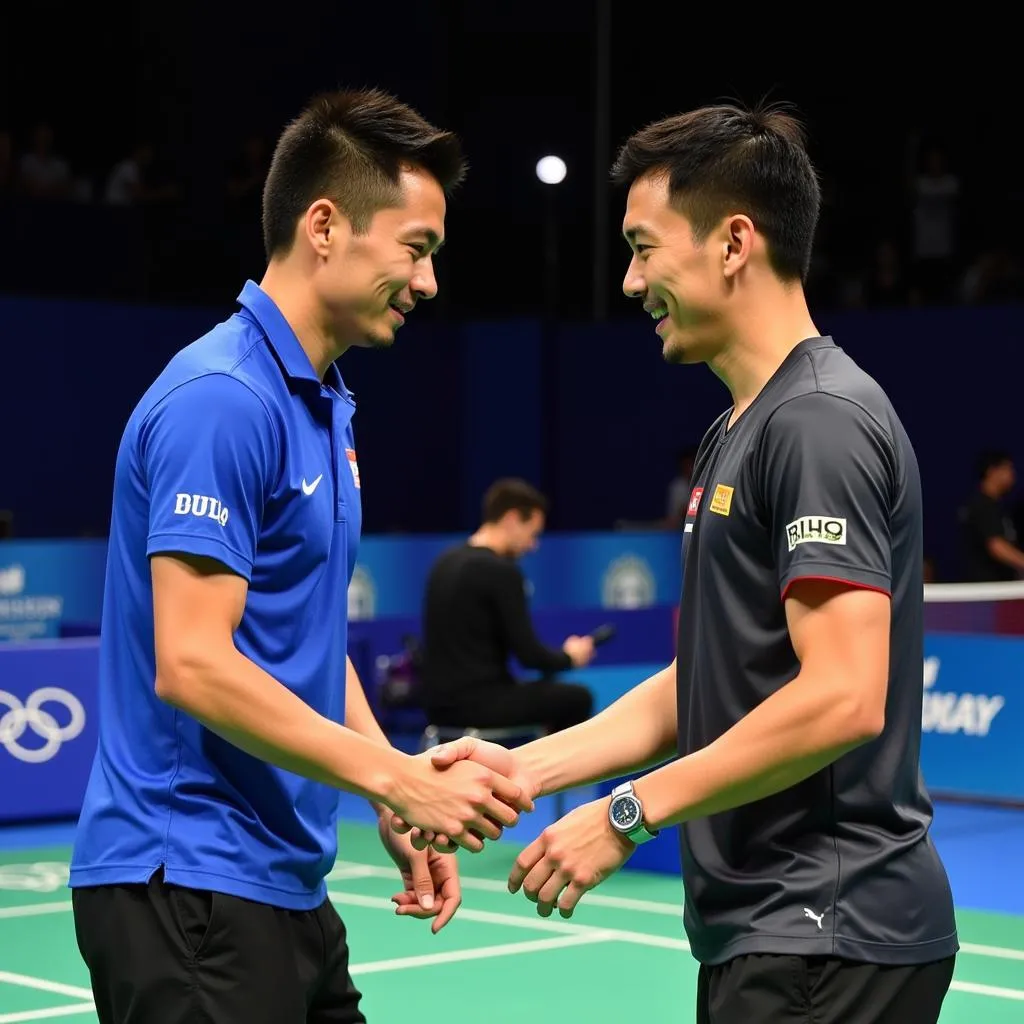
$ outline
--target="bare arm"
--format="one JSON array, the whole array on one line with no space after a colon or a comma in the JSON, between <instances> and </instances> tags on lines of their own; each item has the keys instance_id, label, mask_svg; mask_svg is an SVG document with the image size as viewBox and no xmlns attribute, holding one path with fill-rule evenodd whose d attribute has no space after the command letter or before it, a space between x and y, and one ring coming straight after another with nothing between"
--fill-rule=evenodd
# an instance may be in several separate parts
<instances>
[{"instance_id":1,"label":"bare arm","mask_svg":"<svg viewBox=\"0 0 1024 1024\"><path fill-rule=\"evenodd\" d=\"M350 657L346 657L346 712L345 719L347 727L378 744L390 747L390 742L378 723L366 697L364 687ZM389 810L382 802L370 799L370 802L378 816Z\"/></svg>"},{"instance_id":2,"label":"bare arm","mask_svg":"<svg viewBox=\"0 0 1024 1024\"><path fill-rule=\"evenodd\" d=\"M232 637L244 613L247 582L213 559L184 555L161 555L152 557L157 695L251 755L300 775L359 795L402 814L407 819L452 836L460 846L475 851L483 847L479 837L498 838L500 825L511 826L519 819L515 809L533 809L518 787L493 772L438 772L427 760L407 755L384 743L359 685L352 696L357 723L369 736L325 718L235 648Z\"/></svg>"},{"instance_id":3,"label":"bare arm","mask_svg":"<svg viewBox=\"0 0 1024 1024\"><path fill-rule=\"evenodd\" d=\"M1024 573L1024 552L1001 536L990 536L986 542L986 547L992 558Z\"/></svg>"},{"instance_id":4,"label":"bare arm","mask_svg":"<svg viewBox=\"0 0 1024 1024\"><path fill-rule=\"evenodd\" d=\"M247 582L211 559L189 556L156 556L152 560L156 662L156 692L163 700L189 713L204 725L252 755L303 776L382 802L386 796L402 755L389 746L322 717L287 688L238 651L231 638L242 617L247 593Z\"/></svg>"},{"instance_id":5,"label":"bare arm","mask_svg":"<svg viewBox=\"0 0 1024 1024\"><path fill-rule=\"evenodd\" d=\"M644 805L647 825L656 829L727 810L775 794L807 778L852 749L877 737L883 731L889 668L890 598L879 592L828 581L806 579L794 582L785 603L790 636L801 667L796 677L705 748L645 776L636 782L636 791Z\"/></svg>"},{"instance_id":6,"label":"bare arm","mask_svg":"<svg viewBox=\"0 0 1024 1024\"><path fill-rule=\"evenodd\" d=\"M546 794L614 777L661 763L672 755L676 747L677 716L676 703L676 664L674 660L670 665L656 673L625 694L593 718L568 729L526 744L515 751L516 760L523 770L539 787L539 794Z\"/></svg>"}]
</instances>

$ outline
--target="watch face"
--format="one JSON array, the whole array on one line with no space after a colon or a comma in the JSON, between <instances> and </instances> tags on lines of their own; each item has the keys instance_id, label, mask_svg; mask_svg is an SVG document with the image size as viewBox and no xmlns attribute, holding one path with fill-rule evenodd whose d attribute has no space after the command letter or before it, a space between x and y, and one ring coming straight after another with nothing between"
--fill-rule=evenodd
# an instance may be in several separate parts
<instances>
[{"instance_id":1,"label":"watch face","mask_svg":"<svg viewBox=\"0 0 1024 1024\"><path fill-rule=\"evenodd\" d=\"M615 799L611 806L611 819L618 829L627 831L639 823L641 812L640 804L633 796L625 795Z\"/></svg>"}]
</instances>

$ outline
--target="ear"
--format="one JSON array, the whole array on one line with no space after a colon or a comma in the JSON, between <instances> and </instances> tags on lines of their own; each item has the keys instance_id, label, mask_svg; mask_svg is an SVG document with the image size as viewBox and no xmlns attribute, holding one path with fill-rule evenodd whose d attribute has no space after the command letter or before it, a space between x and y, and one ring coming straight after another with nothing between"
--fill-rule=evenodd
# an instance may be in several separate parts
<instances>
[{"instance_id":1,"label":"ear","mask_svg":"<svg viewBox=\"0 0 1024 1024\"><path fill-rule=\"evenodd\" d=\"M727 278L734 277L747 263L751 256L755 242L755 229L748 215L736 214L728 217L723 223L724 236L722 242L723 272Z\"/></svg>"},{"instance_id":2,"label":"ear","mask_svg":"<svg viewBox=\"0 0 1024 1024\"><path fill-rule=\"evenodd\" d=\"M315 254L321 258L326 258L332 246L337 247L339 243L343 243L349 231L348 221L342 217L334 204L329 199L318 199L307 210L303 220L305 234Z\"/></svg>"}]
</instances>

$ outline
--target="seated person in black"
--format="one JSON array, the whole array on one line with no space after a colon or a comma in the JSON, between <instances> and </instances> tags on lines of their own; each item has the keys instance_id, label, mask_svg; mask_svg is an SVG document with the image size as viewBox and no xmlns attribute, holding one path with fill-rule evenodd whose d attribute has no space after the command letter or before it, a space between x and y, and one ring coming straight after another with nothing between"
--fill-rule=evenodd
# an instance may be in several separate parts
<instances>
[{"instance_id":1,"label":"seated person in black","mask_svg":"<svg viewBox=\"0 0 1024 1024\"><path fill-rule=\"evenodd\" d=\"M431 721L438 725L493 728L540 724L553 733L588 719L593 711L593 697L585 686L552 679L552 674L588 664L595 652L591 637L569 636L560 650L547 646L536 636L527 610L526 581L516 559L534 549L545 524L547 499L525 481L509 478L492 484L483 501L483 523L468 541L443 553L432 568L427 581L423 607L422 670L422 703ZM507 664L512 656L524 667L541 673L541 679L524 684L514 678Z\"/></svg>"}]
</instances>

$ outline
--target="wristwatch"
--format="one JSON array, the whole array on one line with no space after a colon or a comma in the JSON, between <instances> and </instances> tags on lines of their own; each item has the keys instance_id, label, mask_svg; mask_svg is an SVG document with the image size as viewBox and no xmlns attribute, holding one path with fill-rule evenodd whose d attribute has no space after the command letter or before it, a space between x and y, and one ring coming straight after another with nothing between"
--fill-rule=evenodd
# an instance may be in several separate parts
<instances>
[{"instance_id":1,"label":"wristwatch","mask_svg":"<svg viewBox=\"0 0 1024 1024\"><path fill-rule=\"evenodd\" d=\"M627 781L617 786L612 790L608 813L610 824L618 832L638 844L646 842L656 837L659 832L649 830L644 824L642 803L636 795L632 781Z\"/></svg>"}]
</instances>

